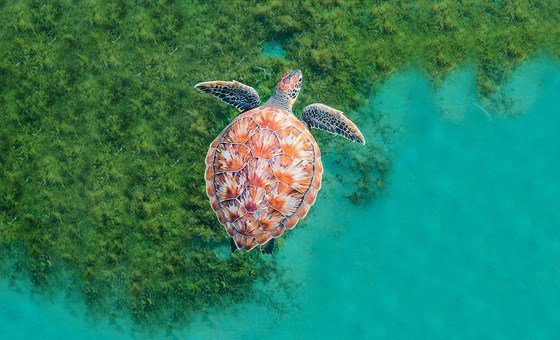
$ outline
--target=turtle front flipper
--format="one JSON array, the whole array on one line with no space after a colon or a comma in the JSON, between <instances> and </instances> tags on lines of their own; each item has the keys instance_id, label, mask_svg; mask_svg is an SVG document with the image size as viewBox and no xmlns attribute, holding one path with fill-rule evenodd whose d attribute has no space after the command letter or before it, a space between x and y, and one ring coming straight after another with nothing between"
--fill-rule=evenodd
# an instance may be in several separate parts
<instances>
[{"instance_id":1,"label":"turtle front flipper","mask_svg":"<svg viewBox=\"0 0 560 340\"><path fill-rule=\"evenodd\" d=\"M340 111L322 104L312 104L303 109L301 120L306 123L309 128L315 128L326 131L333 134L337 134L352 141L365 144L365 140L362 134L355 124L350 120Z\"/></svg>"},{"instance_id":2,"label":"turtle front flipper","mask_svg":"<svg viewBox=\"0 0 560 340\"><path fill-rule=\"evenodd\" d=\"M242 112L244 112L257 107L260 105L260 98L256 90L251 87L236 81L226 82L228 81L210 81L196 84L195 88L200 91L209 93L224 102L233 106Z\"/></svg>"}]
</instances>

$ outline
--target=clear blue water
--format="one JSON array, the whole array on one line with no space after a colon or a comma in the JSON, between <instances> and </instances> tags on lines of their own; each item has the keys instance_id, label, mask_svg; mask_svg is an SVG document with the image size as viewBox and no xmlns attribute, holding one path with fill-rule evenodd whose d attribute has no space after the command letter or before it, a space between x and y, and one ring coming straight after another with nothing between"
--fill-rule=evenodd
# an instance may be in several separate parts
<instances>
[{"instance_id":1,"label":"clear blue water","mask_svg":"<svg viewBox=\"0 0 560 340\"><path fill-rule=\"evenodd\" d=\"M383 124L399 131L388 139L378 138L376 128L364 127L366 140L385 144L391 155L392 165L385 189L377 198L360 207L343 198L348 189L333 174L348 172L337 162L345 155L325 154L325 180L323 189L305 227L295 229L275 256L294 284L287 298L282 292L275 298L282 303L272 309L257 298L227 311L217 311L209 318L196 320L188 330L178 330L169 336L180 338L386 338L552 338L560 336L560 182L560 66L544 58L526 63L502 89L499 99L480 102L477 96L474 73L470 67L454 72L435 90L425 75L411 70L392 76L361 112L363 123L374 113L383 115ZM11 338L25 338L42 330L47 338L71 338L86 335L92 338L129 337L106 326L93 326L78 311L70 312L58 302L39 301L4 287L0 291L0 323Z\"/></svg>"}]
</instances>

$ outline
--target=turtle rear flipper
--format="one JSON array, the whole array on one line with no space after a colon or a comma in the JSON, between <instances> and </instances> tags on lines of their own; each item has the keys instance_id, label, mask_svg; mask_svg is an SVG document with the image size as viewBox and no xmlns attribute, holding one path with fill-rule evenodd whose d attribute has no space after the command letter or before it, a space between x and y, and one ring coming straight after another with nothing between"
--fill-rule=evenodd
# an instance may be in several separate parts
<instances>
[{"instance_id":1,"label":"turtle rear flipper","mask_svg":"<svg viewBox=\"0 0 560 340\"><path fill-rule=\"evenodd\" d=\"M218 98L222 101L233 106L242 112L244 112L257 107L260 105L260 98L256 90L251 87L236 81L226 82L228 81L210 81L196 84L195 87L198 91L206 92Z\"/></svg>"},{"instance_id":2,"label":"turtle rear flipper","mask_svg":"<svg viewBox=\"0 0 560 340\"><path fill-rule=\"evenodd\" d=\"M261 253L266 254L271 254L273 253L274 243L274 237L264 244L260 246Z\"/></svg>"},{"instance_id":3,"label":"turtle rear flipper","mask_svg":"<svg viewBox=\"0 0 560 340\"><path fill-rule=\"evenodd\" d=\"M326 131L330 133L339 135L352 141L365 144L365 140L362 134L355 124L350 120L340 111L322 104L312 104L303 109L301 120L306 123L309 128L315 128Z\"/></svg>"},{"instance_id":4,"label":"turtle rear flipper","mask_svg":"<svg viewBox=\"0 0 560 340\"><path fill-rule=\"evenodd\" d=\"M233 253L239 249L236 244L233 238L230 238L230 248L232 253Z\"/></svg>"}]
</instances>

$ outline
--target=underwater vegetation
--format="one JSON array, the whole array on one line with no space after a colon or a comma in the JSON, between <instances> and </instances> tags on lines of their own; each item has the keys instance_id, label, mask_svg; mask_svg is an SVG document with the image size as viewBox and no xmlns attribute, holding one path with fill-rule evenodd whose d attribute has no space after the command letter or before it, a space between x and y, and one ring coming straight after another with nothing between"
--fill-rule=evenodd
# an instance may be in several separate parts
<instances>
[{"instance_id":1,"label":"underwater vegetation","mask_svg":"<svg viewBox=\"0 0 560 340\"><path fill-rule=\"evenodd\" d=\"M293 112L317 101L348 112L357 125L374 124L371 119L351 116L365 104L368 96L391 72L415 64L436 79L458 65L472 62L476 65L481 96L491 97L518 62L542 52L560 58L560 3L556 1L297 1L286 7L282 1L87 1L0 1L0 11L0 258L0 274L13 282L21 278L32 280L38 290L68 292L82 296L94 314L114 316L124 311L140 324L160 326L186 322L196 315L252 297L255 281L280 275L273 259L264 259L255 252L225 256L227 237L208 204L204 186L204 158L208 145L237 112L196 92L192 85L203 80L235 79L257 88L262 98L269 96L283 70L297 67L304 71L304 86ZM316 132L324 153L340 151L359 178L348 198L357 204L374 196L383 188L390 165L389 154L374 143L366 153L348 143L337 147L325 133Z\"/></svg>"}]
</instances>

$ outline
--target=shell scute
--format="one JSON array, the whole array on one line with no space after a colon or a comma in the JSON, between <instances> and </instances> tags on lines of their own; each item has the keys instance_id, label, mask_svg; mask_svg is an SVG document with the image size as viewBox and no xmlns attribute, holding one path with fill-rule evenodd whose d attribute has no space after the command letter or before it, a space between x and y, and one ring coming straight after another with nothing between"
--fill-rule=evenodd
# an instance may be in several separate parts
<instances>
[{"instance_id":1,"label":"shell scute","mask_svg":"<svg viewBox=\"0 0 560 340\"><path fill-rule=\"evenodd\" d=\"M215 153L216 148L214 147L210 147L205 159L205 163L207 166L208 168L208 165L212 165L214 161Z\"/></svg>"},{"instance_id":2,"label":"shell scute","mask_svg":"<svg viewBox=\"0 0 560 340\"><path fill-rule=\"evenodd\" d=\"M283 226L288 229L293 229L299 221L299 217L295 214L283 221Z\"/></svg>"},{"instance_id":3,"label":"shell scute","mask_svg":"<svg viewBox=\"0 0 560 340\"><path fill-rule=\"evenodd\" d=\"M280 144L276 135L273 131L266 129L261 129L258 134L253 135L247 142L246 145L251 151L254 158L255 157L266 159L269 159L273 157L282 153L282 149L280 148Z\"/></svg>"},{"instance_id":4,"label":"shell scute","mask_svg":"<svg viewBox=\"0 0 560 340\"><path fill-rule=\"evenodd\" d=\"M293 188L281 182L276 182L276 183L265 188L267 192L267 202L271 207L279 212L284 216L288 216L293 214L302 202L303 194L297 191Z\"/></svg>"},{"instance_id":5,"label":"shell scute","mask_svg":"<svg viewBox=\"0 0 560 340\"><path fill-rule=\"evenodd\" d=\"M271 233L264 231L266 232L261 232L260 234L256 236L257 242L260 246L261 245L269 241L272 237Z\"/></svg>"},{"instance_id":6,"label":"shell scute","mask_svg":"<svg viewBox=\"0 0 560 340\"><path fill-rule=\"evenodd\" d=\"M268 107L261 107L243 113L226 128L212 144L206 157L206 188L212 207L221 223L238 248L248 251L281 235L287 230L294 228L302 217L306 215L310 207L315 201L321 182L322 164L319 156L320 152L313 137L301 121L287 111Z\"/></svg>"},{"instance_id":7,"label":"shell scute","mask_svg":"<svg viewBox=\"0 0 560 340\"><path fill-rule=\"evenodd\" d=\"M287 115L279 114L276 110L268 108L264 108L251 117L256 123L259 127L269 129L275 131L289 127L292 123L289 119Z\"/></svg>"},{"instance_id":8,"label":"shell scute","mask_svg":"<svg viewBox=\"0 0 560 340\"><path fill-rule=\"evenodd\" d=\"M206 190L207 194L209 197L213 197L215 194L215 189L213 181L208 181L207 179L206 186Z\"/></svg>"},{"instance_id":9,"label":"shell scute","mask_svg":"<svg viewBox=\"0 0 560 340\"><path fill-rule=\"evenodd\" d=\"M247 141L251 136L259 131L259 128L255 122L250 118L246 118L239 120L230 126L228 130L224 133L223 142L232 143L238 143L242 144L247 142Z\"/></svg>"},{"instance_id":10,"label":"shell scute","mask_svg":"<svg viewBox=\"0 0 560 340\"><path fill-rule=\"evenodd\" d=\"M322 174L323 172L323 167L322 163L320 159L320 156L317 161L315 163L315 172L320 173L318 174Z\"/></svg>"},{"instance_id":11,"label":"shell scute","mask_svg":"<svg viewBox=\"0 0 560 340\"><path fill-rule=\"evenodd\" d=\"M226 225L227 221L225 215L224 217L224 213L220 210L216 210L216 214L219 221L222 225Z\"/></svg>"},{"instance_id":12,"label":"shell scute","mask_svg":"<svg viewBox=\"0 0 560 340\"><path fill-rule=\"evenodd\" d=\"M304 202L297 208L296 212L295 210L295 215L297 215L300 219L304 218L307 214L309 210L310 207L311 206Z\"/></svg>"},{"instance_id":13,"label":"shell scute","mask_svg":"<svg viewBox=\"0 0 560 340\"><path fill-rule=\"evenodd\" d=\"M212 166L208 166L206 167L205 176L205 180L207 181L211 179L214 175L214 170Z\"/></svg>"},{"instance_id":14,"label":"shell scute","mask_svg":"<svg viewBox=\"0 0 560 340\"><path fill-rule=\"evenodd\" d=\"M219 172L233 172L238 171L244 167L247 162L252 158L251 153L249 149L245 146L240 144L235 144L223 143L218 145L216 149L214 164L214 171L218 173Z\"/></svg>"},{"instance_id":15,"label":"shell scute","mask_svg":"<svg viewBox=\"0 0 560 340\"><path fill-rule=\"evenodd\" d=\"M243 235L239 233L234 233L233 239L236 244L238 248L248 251L252 249L258 245L257 240L255 237L251 237Z\"/></svg>"},{"instance_id":16,"label":"shell scute","mask_svg":"<svg viewBox=\"0 0 560 340\"><path fill-rule=\"evenodd\" d=\"M267 205L265 207L259 210L254 212L253 215L263 230L270 231L276 227L285 217L277 211Z\"/></svg>"},{"instance_id":17,"label":"shell scute","mask_svg":"<svg viewBox=\"0 0 560 340\"><path fill-rule=\"evenodd\" d=\"M219 201L223 201L237 198L241 193L245 186L245 180L244 176L240 173L234 173L228 172L215 175L214 179L216 187L216 192L215 194L219 200Z\"/></svg>"},{"instance_id":18,"label":"shell scute","mask_svg":"<svg viewBox=\"0 0 560 340\"><path fill-rule=\"evenodd\" d=\"M276 238L277 237L281 236L285 231L286 230L284 226L279 226L271 230L271 235Z\"/></svg>"},{"instance_id":19,"label":"shell scute","mask_svg":"<svg viewBox=\"0 0 560 340\"><path fill-rule=\"evenodd\" d=\"M313 175L313 167L312 163L285 155L281 155L272 159L271 162L272 169L277 179L283 183L300 192L304 192L309 188Z\"/></svg>"},{"instance_id":20,"label":"shell scute","mask_svg":"<svg viewBox=\"0 0 560 340\"><path fill-rule=\"evenodd\" d=\"M247 212L252 213L258 210L262 205L264 201L266 192L261 188L249 185L248 185L238 199L240 203L245 209Z\"/></svg>"},{"instance_id":21,"label":"shell scute","mask_svg":"<svg viewBox=\"0 0 560 340\"><path fill-rule=\"evenodd\" d=\"M247 213L246 209L236 200L230 200L222 203L222 210L224 214L226 219L229 221L235 222Z\"/></svg>"},{"instance_id":22,"label":"shell scute","mask_svg":"<svg viewBox=\"0 0 560 340\"><path fill-rule=\"evenodd\" d=\"M315 201L317 196L318 190L311 188L306 194L304 200L304 202L310 205L310 206L314 204Z\"/></svg>"},{"instance_id":23,"label":"shell scute","mask_svg":"<svg viewBox=\"0 0 560 340\"><path fill-rule=\"evenodd\" d=\"M250 214L246 214L233 223L236 230L240 233L246 236L256 236L261 233L258 223L254 217Z\"/></svg>"},{"instance_id":24,"label":"shell scute","mask_svg":"<svg viewBox=\"0 0 560 340\"><path fill-rule=\"evenodd\" d=\"M232 237L234 236L236 232L233 226L233 223L227 221L225 225L226 231L230 237Z\"/></svg>"},{"instance_id":25,"label":"shell scute","mask_svg":"<svg viewBox=\"0 0 560 340\"><path fill-rule=\"evenodd\" d=\"M288 127L288 128L278 131L277 134L283 153L293 157L311 162L314 158L314 152L312 144L301 132L293 127Z\"/></svg>"},{"instance_id":26,"label":"shell scute","mask_svg":"<svg viewBox=\"0 0 560 340\"><path fill-rule=\"evenodd\" d=\"M322 177L322 173L320 172L315 172L315 176L314 176L312 184L312 188L316 190L317 191L319 191L321 187ZM317 162L320 162L320 160L317 160Z\"/></svg>"}]
</instances>

